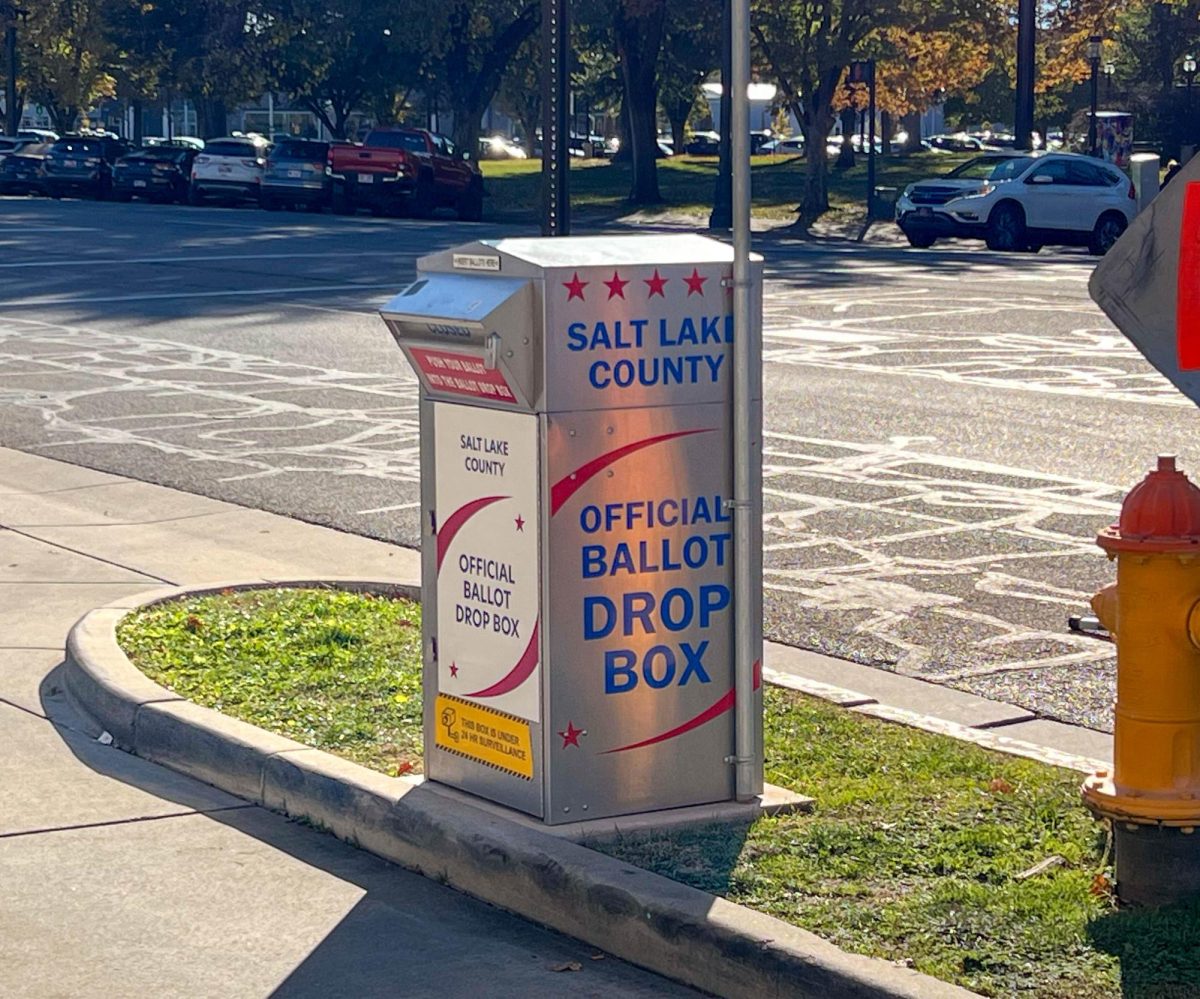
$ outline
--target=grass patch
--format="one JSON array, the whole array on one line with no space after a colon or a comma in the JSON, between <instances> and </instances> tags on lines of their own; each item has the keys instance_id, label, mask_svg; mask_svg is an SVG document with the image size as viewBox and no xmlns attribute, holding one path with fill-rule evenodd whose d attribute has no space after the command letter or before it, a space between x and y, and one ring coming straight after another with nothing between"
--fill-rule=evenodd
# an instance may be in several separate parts
<instances>
[{"instance_id":1,"label":"grass patch","mask_svg":"<svg viewBox=\"0 0 1200 999\"><path fill-rule=\"evenodd\" d=\"M481 166L487 179L488 217L501 221L535 222L540 216L540 160L533 160L484 161ZM663 203L645 214L682 214L706 219L711 209L718 165L715 158L682 156L658 161L658 177ZM573 211L582 218L615 218L628 213L631 165L600 160L584 160L571 163L570 184ZM792 219L802 195L806 166L802 156L761 156L752 158L753 215L782 221ZM915 180L947 172L968 157L924 152L904 157L878 158L876 184L900 188ZM836 212L865 211L867 160L859 155L854 168L842 172L831 167L829 182L831 209Z\"/></svg>"},{"instance_id":2,"label":"grass patch","mask_svg":"<svg viewBox=\"0 0 1200 999\"><path fill-rule=\"evenodd\" d=\"M592 845L618 858L789 921L852 951L900 962L990 996L1035 999L1183 999L1200 995L1200 905L1153 912L1117 911L1108 892L1104 834L1078 802L1079 775L862 716L782 689L766 692L767 779L816 798L814 813L758 820L753 825L635 835ZM147 675L189 699L389 774L421 764L420 608L405 601L320 589L234 592L160 605L129 615L119 627L117 640ZM1061 861L1031 878L1018 876L1051 856Z\"/></svg>"},{"instance_id":3,"label":"grass patch","mask_svg":"<svg viewBox=\"0 0 1200 999\"><path fill-rule=\"evenodd\" d=\"M316 748L325 750L391 775L420 770L422 746L420 608L410 601L326 589L268 590L230 592L156 605L127 616L118 627L118 642L134 664L156 682L187 699Z\"/></svg>"}]
</instances>

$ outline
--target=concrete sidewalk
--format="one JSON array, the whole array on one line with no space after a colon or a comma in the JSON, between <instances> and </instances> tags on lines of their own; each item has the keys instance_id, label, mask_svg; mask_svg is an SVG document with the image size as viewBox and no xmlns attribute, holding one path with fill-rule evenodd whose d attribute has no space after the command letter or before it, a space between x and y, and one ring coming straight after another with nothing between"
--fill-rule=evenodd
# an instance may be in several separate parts
<instances>
[{"instance_id":1,"label":"concrete sidewalk","mask_svg":"<svg viewBox=\"0 0 1200 999\"><path fill-rule=\"evenodd\" d=\"M96 733L64 703L59 675L66 632L84 612L164 584L189 585L228 579L370 578L418 581L417 552L244 508L0 448L0 732L6 751L0 767L0 865L7 889L0 903L0 938L8 946L0 968L0 993L27 996L154 993L160 995L457 995L484 984L492 993L542 995L681 995L694 993L613 959L589 961L593 949L530 925L205 785L96 742ZM1022 709L800 650L770 645L765 658L769 677L886 718L916 711L984 740L1001 734L1068 755L1109 759L1110 737L1035 718ZM575 960L581 972L550 971Z\"/></svg>"},{"instance_id":2,"label":"concrete sidewalk","mask_svg":"<svg viewBox=\"0 0 1200 999\"><path fill-rule=\"evenodd\" d=\"M417 553L181 493L0 448L0 881L0 995L25 997L126 996L457 996L484 990L494 995L683 996L697 993L614 959L592 960L595 949L544 930L206 785L104 745L64 701L59 676L65 636L76 619L94 607L166 584L210 580L342 575L416 580Z\"/></svg>"}]
</instances>

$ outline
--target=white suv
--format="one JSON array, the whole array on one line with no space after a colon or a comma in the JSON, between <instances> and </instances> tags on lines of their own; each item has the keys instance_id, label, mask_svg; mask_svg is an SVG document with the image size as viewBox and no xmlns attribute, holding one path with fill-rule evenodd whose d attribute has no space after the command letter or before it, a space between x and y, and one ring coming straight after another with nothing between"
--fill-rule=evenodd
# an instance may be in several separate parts
<instances>
[{"instance_id":1,"label":"white suv","mask_svg":"<svg viewBox=\"0 0 1200 999\"><path fill-rule=\"evenodd\" d=\"M189 188L189 202L194 205L202 205L207 198L212 197L228 201L245 200L258 201L266 160L270 145L264 137L252 135L214 139L206 143L202 152L198 154L193 162Z\"/></svg>"},{"instance_id":2,"label":"white suv","mask_svg":"<svg viewBox=\"0 0 1200 999\"><path fill-rule=\"evenodd\" d=\"M933 179L909 185L896 203L896 221L912 245L927 249L940 237L982 238L992 250L1037 250L1046 244L1086 245L1092 254L1103 255L1123 232L1137 211L1136 194L1130 179L1113 164L1079 154L1037 152L975 159L957 170L954 185Z\"/></svg>"}]
</instances>

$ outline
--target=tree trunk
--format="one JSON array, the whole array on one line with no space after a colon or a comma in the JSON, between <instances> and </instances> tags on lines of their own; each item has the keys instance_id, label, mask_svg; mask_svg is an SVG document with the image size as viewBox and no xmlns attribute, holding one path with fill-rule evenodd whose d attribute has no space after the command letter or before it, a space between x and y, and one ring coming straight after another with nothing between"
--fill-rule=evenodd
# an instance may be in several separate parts
<instances>
[{"instance_id":1,"label":"tree trunk","mask_svg":"<svg viewBox=\"0 0 1200 999\"><path fill-rule=\"evenodd\" d=\"M46 108L50 113L54 126L54 130L60 134L66 134L75 131L80 109L70 106L62 107L55 105L50 105Z\"/></svg>"},{"instance_id":2,"label":"tree trunk","mask_svg":"<svg viewBox=\"0 0 1200 999\"><path fill-rule=\"evenodd\" d=\"M887 111L880 111L880 133L877 138L880 146L880 155L885 156L890 153L891 141L893 130L893 117L891 113Z\"/></svg>"},{"instance_id":3,"label":"tree trunk","mask_svg":"<svg viewBox=\"0 0 1200 999\"><path fill-rule=\"evenodd\" d=\"M805 141L806 165L805 188L799 212L799 221L806 228L829 208L828 193L828 161L826 144L829 125L829 121L824 119L813 121L806 115L800 119Z\"/></svg>"},{"instance_id":4,"label":"tree trunk","mask_svg":"<svg viewBox=\"0 0 1200 999\"><path fill-rule=\"evenodd\" d=\"M629 201L634 204L643 205L662 203L657 177L657 90L656 67L663 36L666 9L664 0L659 0L643 13L631 14L627 8L627 0L618 0L614 21L616 43L624 88L624 106L628 109L632 162L632 177Z\"/></svg>"},{"instance_id":5,"label":"tree trunk","mask_svg":"<svg viewBox=\"0 0 1200 999\"><path fill-rule=\"evenodd\" d=\"M836 165L837 169L842 170L853 168L855 164L855 155L852 143L856 118L856 113L853 107L847 107L842 109L839 115L842 131L842 141Z\"/></svg>"},{"instance_id":6,"label":"tree trunk","mask_svg":"<svg viewBox=\"0 0 1200 999\"><path fill-rule=\"evenodd\" d=\"M462 107L456 106L454 112L454 124L452 138L459 153L468 152L472 160L479 159L479 141L482 129L482 119L485 108L477 103L469 103Z\"/></svg>"},{"instance_id":7,"label":"tree trunk","mask_svg":"<svg viewBox=\"0 0 1200 999\"><path fill-rule=\"evenodd\" d=\"M682 155L685 143L685 127L695 102L690 103L685 106L683 102L675 102L667 110L668 117L672 133L673 151L674 155Z\"/></svg>"},{"instance_id":8,"label":"tree trunk","mask_svg":"<svg viewBox=\"0 0 1200 999\"><path fill-rule=\"evenodd\" d=\"M905 154L914 153L920 151L921 133L921 120L922 116L919 111L914 111L902 117L902 125L907 134L903 150Z\"/></svg>"},{"instance_id":9,"label":"tree trunk","mask_svg":"<svg viewBox=\"0 0 1200 999\"><path fill-rule=\"evenodd\" d=\"M225 102L218 98L204 97L194 98L197 114L197 125L202 134L201 138L208 140L221 137L227 134L227 114Z\"/></svg>"}]
</instances>

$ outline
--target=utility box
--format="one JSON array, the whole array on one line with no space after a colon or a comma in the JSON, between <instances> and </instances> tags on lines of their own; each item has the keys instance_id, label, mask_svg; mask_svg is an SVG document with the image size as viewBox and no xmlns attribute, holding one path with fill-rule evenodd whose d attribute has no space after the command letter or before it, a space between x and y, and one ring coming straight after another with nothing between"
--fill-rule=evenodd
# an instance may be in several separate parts
<instances>
[{"instance_id":1,"label":"utility box","mask_svg":"<svg viewBox=\"0 0 1200 999\"><path fill-rule=\"evenodd\" d=\"M380 312L420 380L425 747L426 776L555 824L734 799L733 355L732 248L699 235L500 240L475 243L421 259L417 279ZM761 259L753 260L752 399L754 494L753 645L761 654ZM757 755L761 788L761 688L756 684Z\"/></svg>"}]
</instances>

